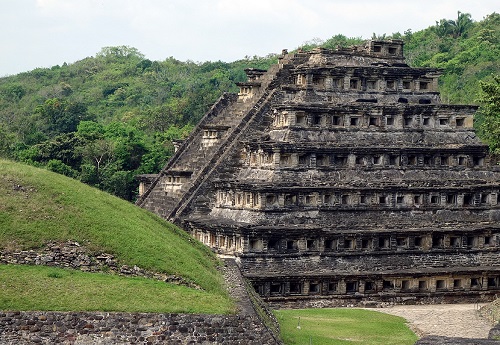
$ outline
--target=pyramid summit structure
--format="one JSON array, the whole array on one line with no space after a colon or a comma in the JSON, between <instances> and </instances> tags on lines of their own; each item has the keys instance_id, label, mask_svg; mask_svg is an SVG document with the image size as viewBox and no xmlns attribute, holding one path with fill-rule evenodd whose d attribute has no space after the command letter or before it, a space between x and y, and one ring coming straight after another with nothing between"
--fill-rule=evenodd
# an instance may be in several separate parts
<instances>
[{"instance_id":1,"label":"pyramid summit structure","mask_svg":"<svg viewBox=\"0 0 500 345\"><path fill-rule=\"evenodd\" d=\"M236 256L243 274L266 300L280 306L334 306L360 303L453 302L489 300L500 291L500 169L487 147L476 135L472 124L476 106L441 104L438 89L439 69L413 68L405 64L402 40L371 40L360 46L330 50L318 48L309 52L281 53L278 64L267 70L247 69L248 82L239 83L240 93L223 95L209 110L158 175L140 176L140 195L137 204L177 224L218 253Z\"/></svg>"}]
</instances>

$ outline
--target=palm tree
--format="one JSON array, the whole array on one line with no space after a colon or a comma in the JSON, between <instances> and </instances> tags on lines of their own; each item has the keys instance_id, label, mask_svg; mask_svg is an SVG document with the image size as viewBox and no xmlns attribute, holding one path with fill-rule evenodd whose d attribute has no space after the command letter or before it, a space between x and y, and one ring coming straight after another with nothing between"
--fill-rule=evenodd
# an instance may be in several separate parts
<instances>
[{"instance_id":1,"label":"palm tree","mask_svg":"<svg viewBox=\"0 0 500 345\"><path fill-rule=\"evenodd\" d=\"M451 29L452 25L450 24L451 20L442 19L438 22L437 20L434 28L433 28L435 33L441 38L447 36L451 33Z\"/></svg>"},{"instance_id":2,"label":"palm tree","mask_svg":"<svg viewBox=\"0 0 500 345\"><path fill-rule=\"evenodd\" d=\"M457 38L461 36L464 36L472 25L473 22L471 18L471 14L467 13L462 13L458 10L457 20L455 21L450 20L450 25L452 30L451 32L454 38Z\"/></svg>"},{"instance_id":3,"label":"palm tree","mask_svg":"<svg viewBox=\"0 0 500 345\"><path fill-rule=\"evenodd\" d=\"M437 20L435 25L434 30L439 37L444 37L450 35L456 38L461 37L459 36L464 36L472 25L473 22L471 18L471 14L458 11L457 20L453 20L441 19L438 23Z\"/></svg>"}]
</instances>

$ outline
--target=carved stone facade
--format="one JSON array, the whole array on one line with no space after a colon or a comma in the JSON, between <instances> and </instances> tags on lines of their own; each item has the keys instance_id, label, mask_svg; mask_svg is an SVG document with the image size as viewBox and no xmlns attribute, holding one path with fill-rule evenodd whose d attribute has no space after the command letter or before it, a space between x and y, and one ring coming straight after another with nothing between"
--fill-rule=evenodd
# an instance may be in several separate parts
<instances>
[{"instance_id":1,"label":"carved stone facade","mask_svg":"<svg viewBox=\"0 0 500 345\"><path fill-rule=\"evenodd\" d=\"M437 88L440 70L427 68L412 68L404 63L402 40L368 41L365 45L336 50L316 49L311 52L285 53L269 71L248 69L249 82L239 84L241 90L238 95L226 94L213 106L159 174L152 179L144 179L148 186L136 203L180 225L195 237L218 252L237 256L243 273L269 302L284 305L342 305L364 301L394 302L487 300L500 291L500 170L487 148L476 136L473 127L474 106L441 104Z\"/></svg>"}]
</instances>

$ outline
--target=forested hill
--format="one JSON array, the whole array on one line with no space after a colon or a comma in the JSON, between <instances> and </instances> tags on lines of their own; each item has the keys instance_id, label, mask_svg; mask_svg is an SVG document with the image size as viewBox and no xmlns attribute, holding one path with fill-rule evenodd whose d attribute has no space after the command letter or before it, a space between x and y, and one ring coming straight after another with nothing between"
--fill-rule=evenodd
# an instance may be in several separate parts
<instances>
[{"instance_id":1,"label":"forested hill","mask_svg":"<svg viewBox=\"0 0 500 345\"><path fill-rule=\"evenodd\" d=\"M39 166L45 166L49 169L80 180L128 200L132 200L137 186L134 177L138 174L158 172L173 152L172 140L186 136L208 108L212 105L223 92L236 92L235 82L246 80L244 69L250 66L265 69L278 60L271 57L262 58L256 57L230 63L218 62L195 63L190 61L182 62L171 57L163 61L152 61L146 58L134 47L105 47L94 57L89 57L75 63L43 68L0 79L0 156Z\"/></svg>"},{"instance_id":2,"label":"forested hill","mask_svg":"<svg viewBox=\"0 0 500 345\"><path fill-rule=\"evenodd\" d=\"M129 200L133 200L136 188L135 174L157 173L172 153L172 140L184 137L204 113L222 93L236 91L234 83L245 79L244 69L250 67L266 69L278 60L276 56L246 58L232 63L179 61L172 57L162 61L151 61L133 47L105 47L94 56L69 64L37 69L0 79L0 156L47 168L77 179ZM492 75L500 75L500 15L494 13L479 21L473 20L470 15L458 12L457 17L450 19L436 19L436 25L421 31L377 35L373 38L396 38L405 40L405 55L410 66L443 67L444 73L440 80L443 101L453 103L475 103L478 98L479 81L492 81ZM324 41L314 40L301 45L306 50L319 46L330 48L360 43L364 38L348 38L342 35L336 35Z\"/></svg>"}]
</instances>

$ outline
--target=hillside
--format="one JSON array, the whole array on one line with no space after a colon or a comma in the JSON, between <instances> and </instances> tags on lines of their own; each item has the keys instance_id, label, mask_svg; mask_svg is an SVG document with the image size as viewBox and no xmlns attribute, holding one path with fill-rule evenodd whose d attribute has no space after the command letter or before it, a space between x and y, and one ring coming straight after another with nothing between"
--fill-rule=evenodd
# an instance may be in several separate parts
<instances>
[{"instance_id":1,"label":"hillside","mask_svg":"<svg viewBox=\"0 0 500 345\"><path fill-rule=\"evenodd\" d=\"M500 14L494 13L480 21L476 22L467 14L459 12L457 18L449 19L442 19L436 22L436 25L415 33L407 33L404 37L407 60L410 65L417 67L434 67L443 69L443 75L440 79L440 90L443 102L455 104L478 104L478 93L480 88L479 81L492 81L492 75L500 75Z\"/></svg>"},{"instance_id":2,"label":"hillside","mask_svg":"<svg viewBox=\"0 0 500 345\"><path fill-rule=\"evenodd\" d=\"M245 80L244 67L267 68L275 59L257 57L231 63L215 62L195 63L190 61L182 62L171 57L163 61L150 61L133 47L105 47L94 57L89 57L71 64L43 68L0 79L0 156L38 166L45 166L50 170L78 179L83 182L128 200L134 200L137 187L134 175L158 172L173 152L172 140L186 136L204 113L223 92L236 91L235 82Z\"/></svg>"},{"instance_id":3,"label":"hillside","mask_svg":"<svg viewBox=\"0 0 500 345\"><path fill-rule=\"evenodd\" d=\"M162 61L151 61L132 46L105 47L93 57L88 57L71 64L62 63L51 68L40 68L0 79L0 156L48 169L74 178L132 202L136 196L138 183L133 177L138 174L157 173L173 153L172 141L186 136L207 110L223 92L236 92L235 82L245 81L244 69L252 67L265 69L277 61L277 55L262 57L250 57L229 63L220 61L197 63L190 61L180 61L171 56ZM492 81L492 75L500 75L500 14L494 13L480 20L472 18L468 14L457 12L457 18L445 19L436 18L436 25L420 31L377 35L372 36L377 39L396 38L405 41L405 55L410 66L443 68L443 75L440 80L440 89L443 101L458 104L478 103L479 81ZM301 49L308 50L318 46L329 48L343 47L362 42L365 38L349 38L343 35L335 35L323 41L315 40L302 44Z\"/></svg>"},{"instance_id":4,"label":"hillside","mask_svg":"<svg viewBox=\"0 0 500 345\"><path fill-rule=\"evenodd\" d=\"M113 275L90 273L75 273L63 270L37 268L35 273L32 269L4 266L0 271L0 280L3 288L0 294L0 310L11 305L6 302L13 287L31 286L35 297L48 293L47 286L40 277L58 277L65 278L70 287L83 286L87 294L97 288L94 284L104 284L98 289L104 296L90 309L99 309L99 302L105 302L109 297L102 291L108 289L115 294L124 294L117 299L133 305L133 295L149 286L156 295L176 296L175 301L170 301L172 307L185 304L184 299L199 300L199 306L189 305L188 309L200 312L213 312L215 308L223 312L231 311L232 305L222 285L222 279L217 269L217 260L207 248L191 239L185 232L151 214L120 199L59 174L9 161L0 160L0 187L4 192L0 194L0 247L2 251L14 252L24 249L36 249L48 242L76 241L91 252L113 254L120 264L181 277L185 280L201 287L197 290L183 286L177 286L142 278L124 278ZM138 308L149 309L148 304L139 304ZM20 302L27 303L24 295ZM68 298L69 304L74 299ZM149 300L155 304L159 301ZM114 308L107 306L107 310Z\"/></svg>"}]
</instances>

